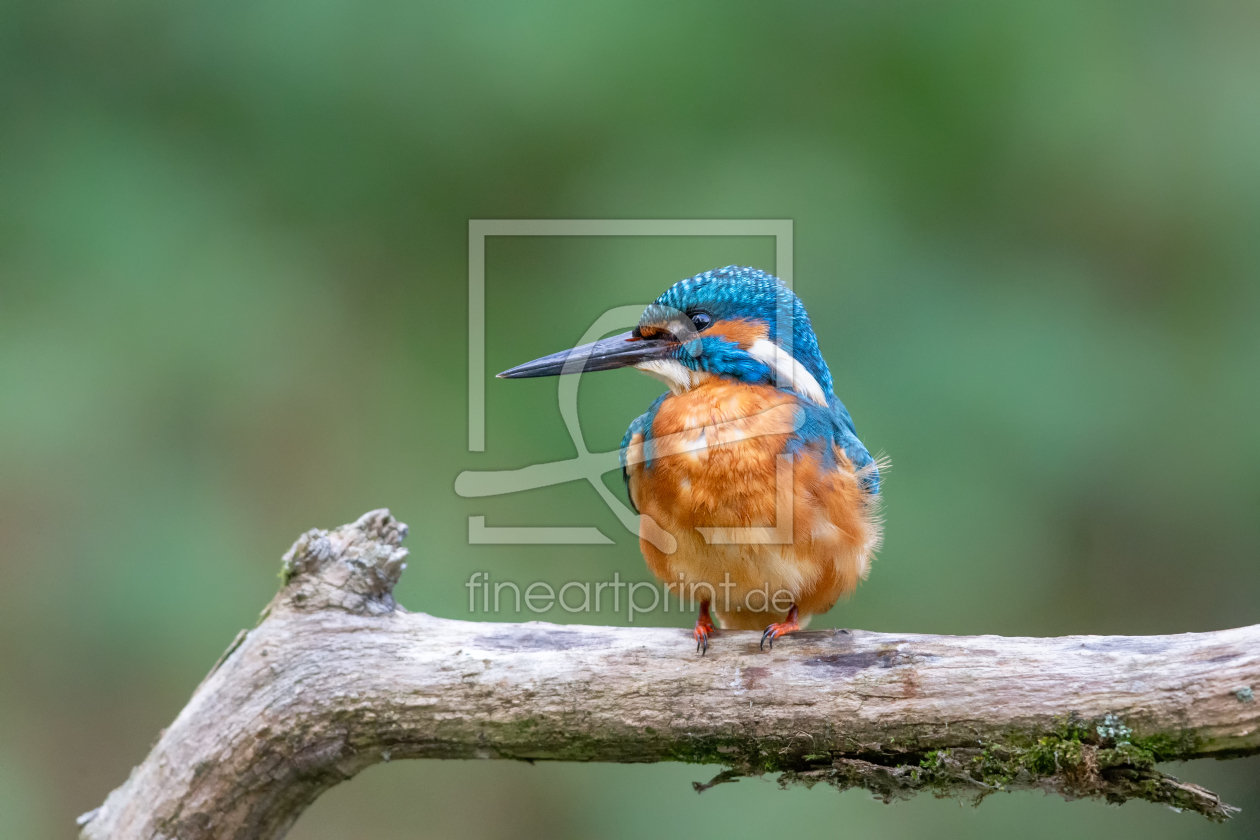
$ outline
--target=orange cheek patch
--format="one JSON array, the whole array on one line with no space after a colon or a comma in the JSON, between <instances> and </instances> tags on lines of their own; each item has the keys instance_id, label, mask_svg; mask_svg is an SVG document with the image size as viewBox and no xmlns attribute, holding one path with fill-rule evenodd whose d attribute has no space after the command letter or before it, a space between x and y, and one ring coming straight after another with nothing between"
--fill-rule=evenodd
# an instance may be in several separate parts
<instances>
[{"instance_id":1,"label":"orange cheek patch","mask_svg":"<svg viewBox=\"0 0 1260 840\"><path fill-rule=\"evenodd\" d=\"M756 341L768 338L768 328L764 323L743 319L732 319L715 322L705 333L708 334L721 336L745 349L750 348Z\"/></svg>"}]
</instances>

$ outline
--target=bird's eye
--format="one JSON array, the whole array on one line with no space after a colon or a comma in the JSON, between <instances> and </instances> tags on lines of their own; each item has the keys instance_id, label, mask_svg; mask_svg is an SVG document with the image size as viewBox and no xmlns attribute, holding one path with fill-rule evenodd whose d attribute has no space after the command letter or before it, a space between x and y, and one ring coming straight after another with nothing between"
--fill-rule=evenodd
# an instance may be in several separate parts
<instances>
[{"instance_id":1,"label":"bird's eye","mask_svg":"<svg viewBox=\"0 0 1260 840\"><path fill-rule=\"evenodd\" d=\"M694 327L698 331L702 331L710 326L712 322L712 318L708 313L702 312L696 312L690 315Z\"/></svg>"}]
</instances>

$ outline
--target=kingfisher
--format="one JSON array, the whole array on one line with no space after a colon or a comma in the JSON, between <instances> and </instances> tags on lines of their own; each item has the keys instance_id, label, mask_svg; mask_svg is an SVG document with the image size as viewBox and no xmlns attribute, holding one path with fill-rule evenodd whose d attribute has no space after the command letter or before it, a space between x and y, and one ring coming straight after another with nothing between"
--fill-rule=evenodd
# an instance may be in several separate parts
<instances>
[{"instance_id":1,"label":"kingfisher","mask_svg":"<svg viewBox=\"0 0 1260 840\"><path fill-rule=\"evenodd\" d=\"M640 516L640 547L650 571L667 587L700 603L693 635L702 656L716 632L713 612L724 629L762 630L761 647L806 626L811 615L824 613L866 577L881 536L880 466L859 439L850 413L835 394L833 380L802 302L780 279L756 268L729 266L678 281L648 306L632 331L539 358L498 374L498 378L525 378L633 367L664 382L668 389L629 428L621 444L621 467L631 504Z\"/></svg>"}]
</instances>

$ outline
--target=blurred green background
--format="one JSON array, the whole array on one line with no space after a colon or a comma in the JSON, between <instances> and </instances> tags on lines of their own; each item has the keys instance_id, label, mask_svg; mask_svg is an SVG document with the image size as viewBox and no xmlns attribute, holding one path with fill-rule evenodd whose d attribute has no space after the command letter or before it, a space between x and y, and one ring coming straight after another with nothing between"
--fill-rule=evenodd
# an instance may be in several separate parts
<instances>
[{"instance_id":1,"label":"blurred green background","mask_svg":"<svg viewBox=\"0 0 1260 840\"><path fill-rule=\"evenodd\" d=\"M467 225L470 218L793 218L796 284L863 439L895 463L886 483L887 542L866 585L813 626L947 633L1173 633L1260 622L1260 6L1253 2L428 4L392 1L6 0L0 18L0 837L69 837L73 820L121 783L239 628L249 626L275 589L280 555L305 528L335 526L383 505L412 526L412 562L396 594L408 609L469 618L465 580L476 570L503 581L649 579L634 540L583 482L484 500L456 496L456 474L573 457L551 380L487 381L486 452L467 452ZM1141 802L1118 808L1026 794L994 796L978 810L928 798L886 807L857 792L780 790L749 779L696 797L688 785L714 767L405 762L375 767L322 798L293 829L295 839L801 835L880 838L1260 837L1260 758L1172 769L1246 809L1225 828ZM487 245L488 373L570 345L610 306L648 301L678 278L732 262L775 269L770 238L500 238ZM580 403L588 446L609 451L660 387L632 370L584 377ZM467 516L495 525L596 525L615 546L468 546ZM553 611L552 621L625 621ZM650 623L688 626L675 611Z\"/></svg>"}]
</instances>

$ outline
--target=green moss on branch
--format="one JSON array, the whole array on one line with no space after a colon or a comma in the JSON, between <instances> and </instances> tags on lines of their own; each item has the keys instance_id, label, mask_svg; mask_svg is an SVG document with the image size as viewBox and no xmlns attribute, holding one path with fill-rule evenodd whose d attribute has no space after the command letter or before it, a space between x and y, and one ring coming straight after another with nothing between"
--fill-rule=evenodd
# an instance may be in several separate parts
<instances>
[{"instance_id":1,"label":"green moss on branch","mask_svg":"<svg viewBox=\"0 0 1260 840\"><path fill-rule=\"evenodd\" d=\"M1034 789L1057 793L1069 799L1098 798L1117 804L1135 798L1199 813L1218 822L1238 811L1211 792L1159 771L1156 764L1193 756L1200 746L1192 739L1179 740L1163 733L1142 737L1110 714L1101 721L1087 722L1074 718L1064 719L1054 731L1042 734L1014 732L1004 741L963 748L897 751L876 750L856 753L838 750L795 753L790 749L774 749L752 738L696 743L676 752L678 760L725 764L731 767L701 789L745 775L780 772L780 785L828 783L840 790L862 788L887 802L925 792L941 797L956 797L977 804L992 793Z\"/></svg>"}]
</instances>

